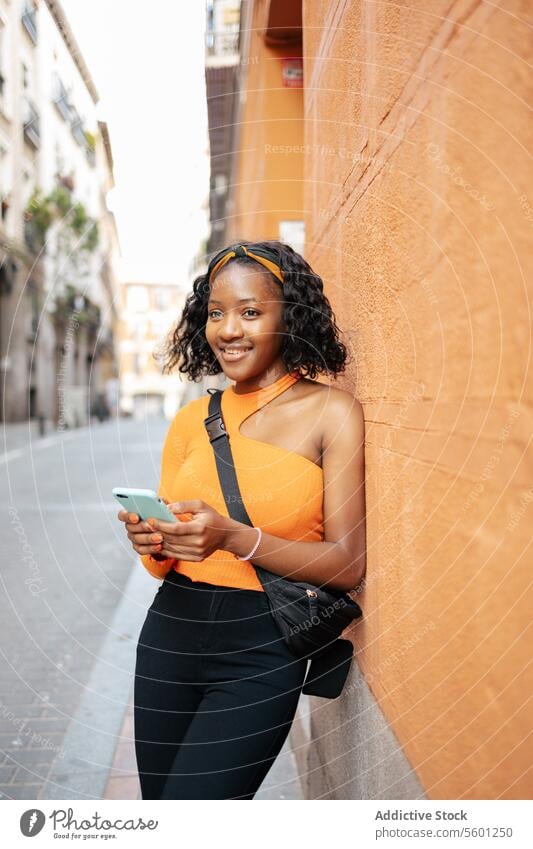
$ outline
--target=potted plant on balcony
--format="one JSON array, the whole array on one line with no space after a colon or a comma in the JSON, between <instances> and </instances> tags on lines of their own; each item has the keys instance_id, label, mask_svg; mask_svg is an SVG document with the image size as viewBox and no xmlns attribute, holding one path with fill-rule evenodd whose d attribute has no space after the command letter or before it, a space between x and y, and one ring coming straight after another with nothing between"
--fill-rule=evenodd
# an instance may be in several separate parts
<instances>
[{"instance_id":1,"label":"potted plant on balcony","mask_svg":"<svg viewBox=\"0 0 533 849\"><path fill-rule=\"evenodd\" d=\"M72 206L72 202L70 193L61 183L48 196L50 202L54 205L59 216L63 218L68 214Z\"/></svg>"},{"instance_id":2,"label":"potted plant on balcony","mask_svg":"<svg viewBox=\"0 0 533 849\"><path fill-rule=\"evenodd\" d=\"M27 243L31 248L35 247L36 243L40 246L44 245L46 233L54 218L54 212L48 196L44 196L37 186L33 192L24 213L25 229L25 235Z\"/></svg>"},{"instance_id":3,"label":"potted plant on balcony","mask_svg":"<svg viewBox=\"0 0 533 849\"><path fill-rule=\"evenodd\" d=\"M59 184L71 192L75 189L75 183L74 178L72 174L66 175L60 175L58 179Z\"/></svg>"},{"instance_id":4,"label":"potted plant on balcony","mask_svg":"<svg viewBox=\"0 0 533 849\"><path fill-rule=\"evenodd\" d=\"M70 223L73 231L79 236L86 234L83 241L79 246L81 250L92 252L95 248L98 242L98 234L97 223L92 219L88 215L83 204L77 203L73 208L73 214Z\"/></svg>"}]
</instances>

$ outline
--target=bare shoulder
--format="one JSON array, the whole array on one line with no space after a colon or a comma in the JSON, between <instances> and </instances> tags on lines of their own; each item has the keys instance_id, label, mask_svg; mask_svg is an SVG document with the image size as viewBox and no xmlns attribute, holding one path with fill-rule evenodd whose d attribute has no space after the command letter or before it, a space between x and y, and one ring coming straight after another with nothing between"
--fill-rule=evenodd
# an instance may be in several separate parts
<instances>
[{"instance_id":1,"label":"bare shoulder","mask_svg":"<svg viewBox=\"0 0 533 849\"><path fill-rule=\"evenodd\" d=\"M347 440L360 442L364 440L365 431L364 412L363 406L357 398L345 390L302 377L302 387L309 400L312 416L321 426L321 439L323 447L335 441L339 446L339 437L341 433Z\"/></svg>"},{"instance_id":2,"label":"bare shoulder","mask_svg":"<svg viewBox=\"0 0 533 849\"><path fill-rule=\"evenodd\" d=\"M356 416L360 417L363 413L363 408L359 400L350 393L345 390L318 382L307 378L302 378L301 382L305 389L305 394L311 398L322 412L331 413L347 413L350 411L355 411Z\"/></svg>"}]
</instances>

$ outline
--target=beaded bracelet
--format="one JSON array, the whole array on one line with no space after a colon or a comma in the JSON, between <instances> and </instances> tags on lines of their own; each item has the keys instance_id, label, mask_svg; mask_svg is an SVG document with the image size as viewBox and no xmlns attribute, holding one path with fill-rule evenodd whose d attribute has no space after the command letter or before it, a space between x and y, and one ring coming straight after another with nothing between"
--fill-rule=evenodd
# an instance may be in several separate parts
<instances>
[{"instance_id":1,"label":"beaded bracelet","mask_svg":"<svg viewBox=\"0 0 533 849\"><path fill-rule=\"evenodd\" d=\"M249 560L253 556L257 549L261 541L262 537L262 530L258 527L253 528L258 531L258 538L256 543L249 554L243 557L236 556L238 560Z\"/></svg>"}]
</instances>

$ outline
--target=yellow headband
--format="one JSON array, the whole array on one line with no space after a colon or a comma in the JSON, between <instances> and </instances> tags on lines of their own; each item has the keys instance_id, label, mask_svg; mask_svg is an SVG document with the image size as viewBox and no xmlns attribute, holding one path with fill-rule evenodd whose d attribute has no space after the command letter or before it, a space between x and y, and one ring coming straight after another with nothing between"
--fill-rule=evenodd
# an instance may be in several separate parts
<instances>
[{"instance_id":1,"label":"yellow headband","mask_svg":"<svg viewBox=\"0 0 533 849\"><path fill-rule=\"evenodd\" d=\"M270 271L282 284L284 280L283 273L277 264L266 258L250 251L244 246L236 246L237 250L230 249L215 265L211 270L209 277L212 276L233 257L245 255L257 261Z\"/></svg>"}]
</instances>

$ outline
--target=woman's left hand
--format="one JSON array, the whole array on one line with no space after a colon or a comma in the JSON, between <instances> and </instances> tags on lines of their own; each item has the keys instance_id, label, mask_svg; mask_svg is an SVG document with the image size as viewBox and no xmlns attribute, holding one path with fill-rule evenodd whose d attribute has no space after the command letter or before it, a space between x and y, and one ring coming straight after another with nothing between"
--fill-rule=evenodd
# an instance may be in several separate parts
<instances>
[{"instance_id":1,"label":"woman's left hand","mask_svg":"<svg viewBox=\"0 0 533 849\"><path fill-rule=\"evenodd\" d=\"M166 506L179 518L175 523L162 521L158 519L148 518L147 522L156 532L160 533L163 539L160 554L166 557L189 561L201 561L205 559L215 551L224 547L229 526L228 517L223 516L209 505L201 500L196 499L169 504ZM187 514L192 514L192 518L188 520L180 518Z\"/></svg>"}]
</instances>

